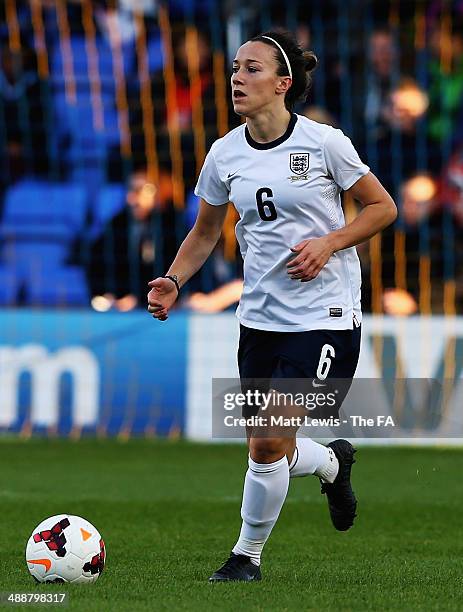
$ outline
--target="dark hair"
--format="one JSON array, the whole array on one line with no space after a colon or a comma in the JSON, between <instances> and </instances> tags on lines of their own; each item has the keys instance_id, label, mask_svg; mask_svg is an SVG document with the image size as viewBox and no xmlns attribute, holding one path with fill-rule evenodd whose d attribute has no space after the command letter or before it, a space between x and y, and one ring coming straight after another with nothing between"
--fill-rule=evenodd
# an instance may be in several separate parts
<instances>
[{"instance_id":1,"label":"dark hair","mask_svg":"<svg viewBox=\"0 0 463 612\"><path fill-rule=\"evenodd\" d=\"M290 63L292 72L292 83L285 96L285 105L288 110L292 111L297 101L306 101L307 94L312 82L311 74L316 67L318 62L316 55L311 51L305 51L300 47L292 33L285 31L277 31L275 30L262 33L250 39L253 42L257 41L271 46L275 51L275 58L278 63L277 75L282 76L289 76L289 73L286 62L280 49L272 41L262 37L267 36L278 42L284 50Z\"/></svg>"}]
</instances>

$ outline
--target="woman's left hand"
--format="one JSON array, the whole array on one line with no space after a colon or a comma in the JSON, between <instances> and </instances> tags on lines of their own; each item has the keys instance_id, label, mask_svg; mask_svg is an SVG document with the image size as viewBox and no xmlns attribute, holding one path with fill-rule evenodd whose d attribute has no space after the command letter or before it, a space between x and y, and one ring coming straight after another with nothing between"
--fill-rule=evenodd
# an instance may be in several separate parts
<instances>
[{"instance_id":1,"label":"woman's left hand","mask_svg":"<svg viewBox=\"0 0 463 612\"><path fill-rule=\"evenodd\" d=\"M298 280L305 282L312 280L317 276L334 252L331 239L328 235L323 237L313 239L305 240L291 248L292 253L297 253L297 256L287 264L287 271L291 279Z\"/></svg>"}]
</instances>

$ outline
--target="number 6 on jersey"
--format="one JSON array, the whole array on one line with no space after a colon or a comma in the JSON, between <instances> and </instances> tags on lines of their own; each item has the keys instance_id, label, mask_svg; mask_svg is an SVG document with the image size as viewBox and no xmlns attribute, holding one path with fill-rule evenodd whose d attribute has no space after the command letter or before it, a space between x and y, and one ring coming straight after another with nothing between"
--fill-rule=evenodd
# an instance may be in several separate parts
<instances>
[{"instance_id":1,"label":"number 6 on jersey","mask_svg":"<svg viewBox=\"0 0 463 612\"><path fill-rule=\"evenodd\" d=\"M271 221L277 219L277 214L275 206L273 200L263 200L263 196L273 197L273 191L269 188L264 187L259 189L256 193L256 197L257 207L259 214L260 218L264 221Z\"/></svg>"},{"instance_id":2,"label":"number 6 on jersey","mask_svg":"<svg viewBox=\"0 0 463 612\"><path fill-rule=\"evenodd\" d=\"M335 356L335 350L333 346L329 344L325 344L322 348L316 374L318 380L325 380L328 375L331 366L332 360Z\"/></svg>"}]
</instances>

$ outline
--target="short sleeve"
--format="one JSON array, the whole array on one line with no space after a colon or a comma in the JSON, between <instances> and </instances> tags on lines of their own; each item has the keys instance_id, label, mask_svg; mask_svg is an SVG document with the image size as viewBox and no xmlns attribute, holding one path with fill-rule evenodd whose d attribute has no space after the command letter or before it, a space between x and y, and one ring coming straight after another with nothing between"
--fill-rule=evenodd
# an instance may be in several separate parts
<instances>
[{"instance_id":1,"label":"short sleeve","mask_svg":"<svg viewBox=\"0 0 463 612\"><path fill-rule=\"evenodd\" d=\"M333 129L329 131L324 143L324 155L327 171L342 189L346 190L353 186L357 181L368 173L370 169L367 165L362 162L350 139L339 129Z\"/></svg>"},{"instance_id":2,"label":"short sleeve","mask_svg":"<svg viewBox=\"0 0 463 612\"><path fill-rule=\"evenodd\" d=\"M220 179L212 149L211 149L207 155L200 173L194 192L198 196L202 198L211 205L223 205L229 201L229 192L227 187L224 182Z\"/></svg>"}]
</instances>

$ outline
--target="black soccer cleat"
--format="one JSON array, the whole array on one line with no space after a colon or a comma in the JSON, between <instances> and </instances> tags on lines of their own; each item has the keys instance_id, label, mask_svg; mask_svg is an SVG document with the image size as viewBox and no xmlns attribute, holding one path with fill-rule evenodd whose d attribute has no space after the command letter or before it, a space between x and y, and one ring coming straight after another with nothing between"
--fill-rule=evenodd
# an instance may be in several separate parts
<instances>
[{"instance_id":1,"label":"black soccer cleat","mask_svg":"<svg viewBox=\"0 0 463 612\"><path fill-rule=\"evenodd\" d=\"M220 569L219 569L209 578L209 582L244 581L257 581L261 580L261 574L260 567L251 562L250 557L243 555L237 555L232 552L229 558Z\"/></svg>"},{"instance_id":2,"label":"black soccer cleat","mask_svg":"<svg viewBox=\"0 0 463 612\"><path fill-rule=\"evenodd\" d=\"M353 463L355 463L354 457L355 449L348 441L341 439L332 442L327 445L334 451L339 463L339 470L334 483L328 483L322 482L321 487L321 493L327 495L330 514L332 522L335 528L340 531L346 531L353 525L356 515L357 501L351 485L351 470Z\"/></svg>"}]
</instances>

